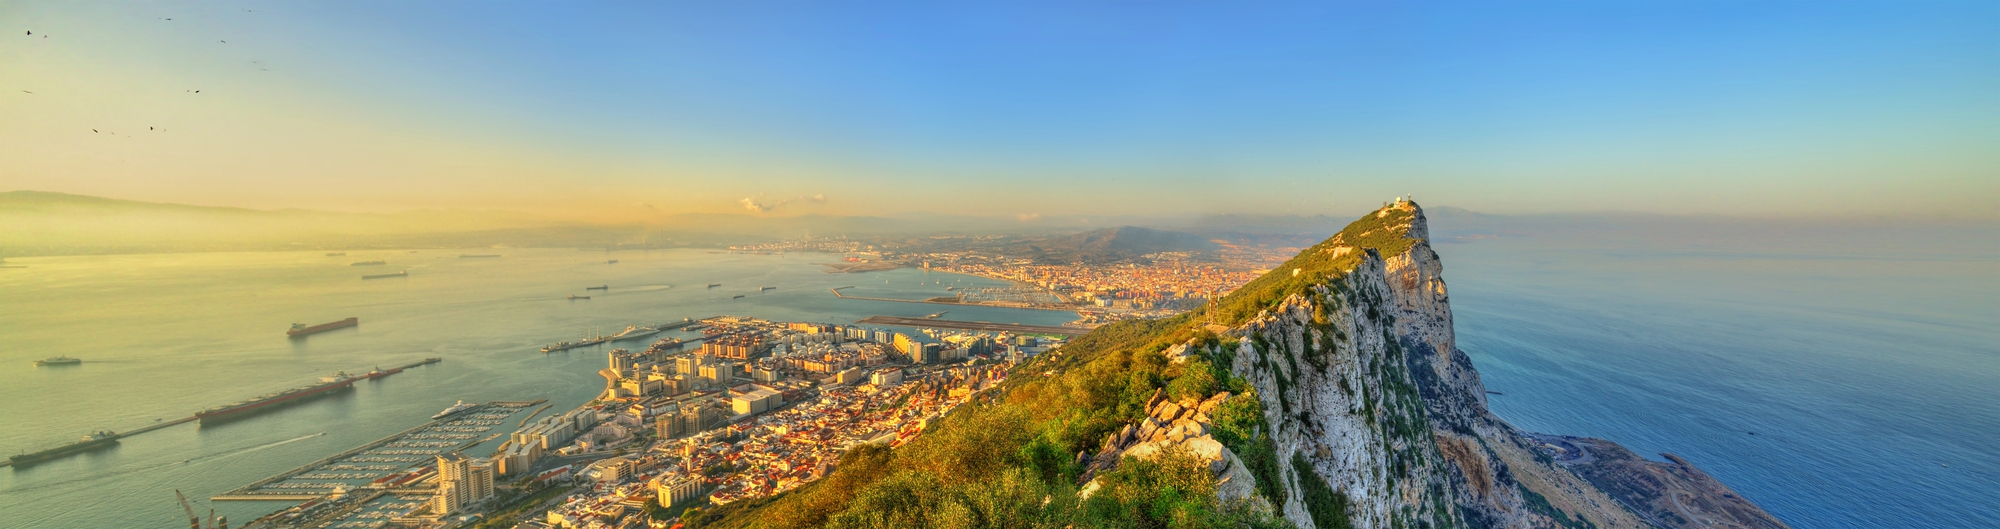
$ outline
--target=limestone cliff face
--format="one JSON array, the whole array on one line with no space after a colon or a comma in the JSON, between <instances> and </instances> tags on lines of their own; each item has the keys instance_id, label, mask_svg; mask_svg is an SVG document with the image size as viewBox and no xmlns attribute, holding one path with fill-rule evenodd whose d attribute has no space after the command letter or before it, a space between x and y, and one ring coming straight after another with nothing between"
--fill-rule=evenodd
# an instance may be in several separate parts
<instances>
[{"instance_id":1,"label":"limestone cliff face","mask_svg":"<svg viewBox=\"0 0 2000 529\"><path fill-rule=\"evenodd\" d=\"M1647 527L1634 514L1573 474L1535 455L1532 442L1488 412L1478 372L1455 344L1449 300L1440 262L1428 244L1426 220L1415 203L1400 202L1376 212L1379 218L1409 219L1365 232L1354 238L1380 241L1388 234L1398 252L1384 256L1374 247L1349 246L1339 235L1321 250L1329 257L1362 256L1357 265L1304 289L1225 333L1234 339L1232 370L1251 382L1264 402L1290 497L1278 509L1301 528L1484 527L1586 527Z\"/></svg>"}]
</instances>

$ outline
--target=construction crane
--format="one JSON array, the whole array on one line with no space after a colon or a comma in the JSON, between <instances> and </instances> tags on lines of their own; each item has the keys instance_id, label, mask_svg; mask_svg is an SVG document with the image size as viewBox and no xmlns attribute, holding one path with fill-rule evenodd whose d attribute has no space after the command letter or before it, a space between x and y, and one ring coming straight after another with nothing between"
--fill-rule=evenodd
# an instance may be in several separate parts
<instances>
[{"instance_id":1,"label":"construction crane","mask_svg":"<svg viewBox=\"0 0 2000 529\"><path fill-rule=\"evenodd\" d=\"M180 490L176 489L175 492L179 503L187 515L191 529L202 529L200 520L188 501Z\"/></svg>"}]
</instances>

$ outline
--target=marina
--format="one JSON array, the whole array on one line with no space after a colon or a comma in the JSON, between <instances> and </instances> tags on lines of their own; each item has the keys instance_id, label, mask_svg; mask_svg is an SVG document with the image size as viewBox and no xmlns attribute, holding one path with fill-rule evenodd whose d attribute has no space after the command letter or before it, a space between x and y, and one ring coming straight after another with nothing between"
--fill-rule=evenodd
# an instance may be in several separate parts
<instances>
[{"instance_id":1,"label":"marina","mask_svg":"<svg viewBox=\"0 0 2000 529\"><path fill-rule=\"evenodd\" d=\"M507 419L523 409L544 401L528 402L493 402L474 405L452 414L214 496L211 501L305 501L322 500L334 495L367 496L412 484L432 469L426 467L436 456L468 448L481 442L495 428L506 428Z\"/></svg>"}]
</instances>

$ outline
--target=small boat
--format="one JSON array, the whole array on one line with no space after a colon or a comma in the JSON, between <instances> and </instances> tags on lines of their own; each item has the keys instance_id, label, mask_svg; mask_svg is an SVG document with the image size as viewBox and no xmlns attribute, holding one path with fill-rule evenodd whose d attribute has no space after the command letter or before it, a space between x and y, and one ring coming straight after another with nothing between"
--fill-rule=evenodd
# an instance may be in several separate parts
<instances>
[{"instance_id":1,"label":"small boat","mask_svg":"<svg viewBox=\"0 0 2000 529\"><path fill-rule=\"evenodd\" d=\"M607 264L616 264L620 261L614 259L613 260L609 260L608 259Z\"/></svg>"},{"instance_id":2,"label":"small boat","mask_svg":"<svg viewBox=\"0 0 2000 529\"><path fill-rule=\"evenodd\" d=\"M472 403L467 403L460 399L456 404L447 408L431 417L434 420L441 419L454 414L471 409L478 406L478 404Z\"/></svg>"},{"instance_id":3,"label":"small boat","mask_svg":"<svg viewBox=\"0 0 2000 529\"><path fill-rule=\"evenodd\" d=\"M83 362L81 359L64 356L59 356L52 358L38 360L34 363L38 366L50 366L77 365Z\"/></svg>"},{"instance_id":4,"label":"small boat","mask_svg":"<svg viewBox=\"0 0 2000 529\"><path fill-rule=\"evenodd\" d=\"M588 287L587 286L586 290L608 290L608 285L600 285L602 286Z\"/></svg>"},{"instance_id":5,"label":"small boat","mask_svg":"<svg viewBox=\"0 0 2000 529\"><path fill-rule=\"evenodd\" d=\"M387 261L379 260L373 260L371 261L352 262L350 266L370 266L385 265Z\"/></svg>"},{"instance_id":6,"label":"small boat","mask_svg":"<svg viewBox=\"0 0 2000 529\"><path fill-rule=\"evenodd\" d=\"M571 300L576 300L580 299L587 300L591 298L588 296L580 296L572 294L567 297Z\"/></svg>"}]
</instances>

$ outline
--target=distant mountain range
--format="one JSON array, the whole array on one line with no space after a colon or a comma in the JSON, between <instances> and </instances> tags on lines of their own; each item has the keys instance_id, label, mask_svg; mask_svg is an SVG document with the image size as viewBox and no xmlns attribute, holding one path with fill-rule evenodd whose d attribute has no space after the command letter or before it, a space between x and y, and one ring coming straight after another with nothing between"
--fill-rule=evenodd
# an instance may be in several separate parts
<instances>
[{"instance_id":1,"label":"distant mountain range","mask_svg":"<svg viewBox=\"0 0 2000 529\"><path fill-rule=\"evenodd\" d=\"M1218 245L1203 236L1186 232L1159 230L1133 226L1124 226L1029 240L1007 245L1004 249L1008 252L1052 262L1114 262L1162 252L1214 250Z\"/></svg>"},{"instance_id":2,"label":"distant mountain range","mask_svg":"<svg viewBox=\"0 0 2000 529\"><path fill-rule=\"evenodd\" d=\"M940 234L1003 236L988 241L942 241L939 251L978 248L1054 262L1114 262L1156 252L1212 250L1211 240L1279 248L1308 246L1340 230L1345 221L1324 215L1056 215L1025 218L913 213L871 216L685 213L623 223L590 223L517 212L484 210L421 210L393 213L349 213L296 209L265 210L145 202L39 191L13 191L0 194L0 256L218 251L511 246L534 247L711 247L807 236L908 237L904 241ZM1493 215L1446 207L1430 208L1437 243L1462 243L1497 237L1529 236L1574 238L1598 243L1646 245L1657 238L1754 240L1761 244L1865 234L1879 240L1901 241L1910 238L1883 232L1915 231L1974 240L1993 240L1993 221L1845 219L1780 220L1620 213Z\"/></svg>"}]
</instances>

